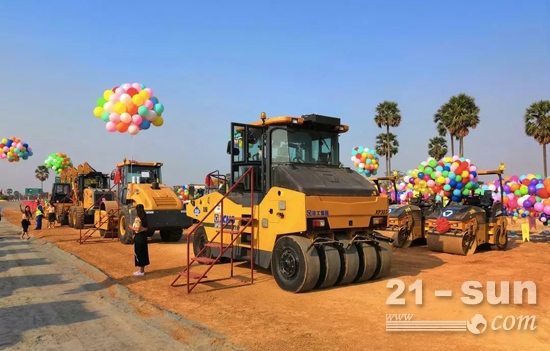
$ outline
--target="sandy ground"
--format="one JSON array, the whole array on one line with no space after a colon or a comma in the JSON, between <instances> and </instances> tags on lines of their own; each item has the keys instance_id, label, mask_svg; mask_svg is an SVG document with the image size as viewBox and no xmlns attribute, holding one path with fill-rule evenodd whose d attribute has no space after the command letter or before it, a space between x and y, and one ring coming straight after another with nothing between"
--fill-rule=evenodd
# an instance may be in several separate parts
<instances>
[{"instance_id":1,"label":"sandy ground","mask_svg":"<svg viewBox=\"0 0 550 351\"><path fill-rule=\"evenodd\" d=\"M245 346L251 350L333 350L404 349L441 350L444 344L446 350L482 349L487 350L519 350L546 349L550 341L550 280L547 273L550 262L550 243L544 242L521 243L512 239L509 250L479 252L469 257L431 253L423 246L394 251L394 264L390 278L384 280L299 294L290 294L280 290L268 272L255 271L255 285L237 287L230 289L216 289L229 284L200 284L189 296L184 287L174 288L169 286L179 270L185 265L186 245L184 241L177 243L161 243L157 236L152 238L149 248L151 264L145 277L133 277L133 247L120 244L115 240L100 240L97 233L83 245L78 244L79 231L64 227L33 233L90 263L109 275L109 279L96 278L104 288L120 285L126 287L146 300L206 326L215 332L226 335L230 342ZM537 305L490 305L485 302L475 307L461 303L461 284L468 280L489 281L534 281L537 285ZM470 320L475 314L482 313L489 322L487 330L478 336L467 332L386 332L387 314L414 314L413 320ZM389 279L401 279L408 285L421 278L423 282L423 305L415 305L413 292L405 293L406 306L390 306L385 303L393 290L386 287ZM527 330L491 330L491 321L498 315L507 316L536 315L536 330ZM228 264L215 266L208 278L228 277ZM434 291L438 289L451 289L454 297L434 297ZM19 213L4 210L6 219L19 223ZM237 274L247 276L246 264L239 264L236 269ZM496 326L503 325L498 318Z\"/></svg>"},{"instance_id":2,"label":"sandy ground","mask_svg":"<svg viewBox=\"0 0 550 351\"><path fill-rule=\"evenodd\" d=\"M186 334L184 339L177 340L181 330L197 330L196 326L176 316L161 310L140 299L123 286L115 285L107 291L87 275L102 276L101 272L48 242L41 240L20 241L17 228L6 221L0 221L0 349L19 350L87 350L211 350L215 349L238 350L225 342L223 337L204 331Z\"/></svg>"}]
</instances>

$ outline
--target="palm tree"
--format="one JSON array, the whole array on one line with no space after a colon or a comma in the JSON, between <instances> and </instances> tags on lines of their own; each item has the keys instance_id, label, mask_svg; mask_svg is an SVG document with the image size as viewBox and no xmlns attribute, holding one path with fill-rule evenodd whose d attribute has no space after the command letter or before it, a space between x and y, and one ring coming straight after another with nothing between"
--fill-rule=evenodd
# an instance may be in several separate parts
<instances>
[{"instance_id":1,"label":"palm tree","mask_svg":"<svg viewBox=\"0 0 550 351\"><path fill-rule=\"evenodd\" d=\"M13 189L9 188L6 190L7 195L10 196L13 194Z\"/></svg>"},{"instance_id":2,"label":"palm tree","mask_svg":"<svg viewBox=\"0 0 550 351\"><path fill-rule=\"evenodd\" d=\"M453 137L459 140L459 156L464 157L464 138L469 134L469 130L476 128L480 121L479 115L480 109L476 104L474 98L463 93L450 97L448 102L442 105L434 117L434 121L437 125L438 132L441 134L444 127L451 137L451 147L454 155L454 144Z\"/></svg>"},{"instance_id":3,"label":"palm tree","mask_svg":"<svg viewBox=\"0 0 550 351\"><path fill-rule=\"evenodd\" d=\"M21 196L20 192L16 190L14 193L14 197L16 200L20 200Z\"/></svg>"},{"instance_id":4,"label":"palm tree","mask_svg":"<svg viewBox=\"0 0 550 351\"><path fill-rule=\"evenodd\" d=\"M42 165L40 165L36 168L35 173L35 178L39 180L41 183L41 189L43 192L43 182L49 178L49 170L46 166Z\"/></svg>"},{"instance_id":5,"label":"palm tree","mask_svg":"<svg viewBox=\"0 0 550 351\"><path fill-rule=\"evenodd\" d=\"M447 142L445 138L441 136L436 136L438 137L431 138L429 141L428 148L428 152L429 156L435 158L436 160L440 160L441 159L447 154L448 150L447 146Z\"/></svg>"},{"instance_id":6,"label":"palm tree","mask_svg":"<svg viewBox=\"0 0 550 351\"><path fill-rule=\"evenodd\" d=\"M534 138L543 148L543 155L544 177L547 178L547 165L546 146L550 141L550 100L542 100L533 103L526 109L524 117L525 125L525 131L526 135Z\"/></svg>"},{"instance_id":7,"label":"palm tree","mask_svg":"<svg viewBox=\"0 0 550 351\"><path fill-rule=\"evenodd\" d=\"M457 137L452 135L450 131L447 129L447 125L449 125L448 121L443 119L444 118L441 111L443 106L438 109L438 110L433 119L439 136L442 137L446 137L447 134L449 134L450 140L451 150L451 154L455 156L454 141L459 139Z\"/></svg>"},{"instance_id":8,"label":"palm tree","mask_svg":"<svg viewBox=\"0 0 550 351\"><path fill-rule=\"evenodd\" d=\"M382 133L376 136L375 146L375 150L378 155L385 155L386 159L386 164L388 164L388 158L390 158L398 153L399 143L395 134L391 133L387 134L386 133ZM387 168L386 175L390 175L389 168Z\"/></svg>"},{"instance_id":9,"label":"palm tree","mask_svg":"<svg viewBox=\"0 0 550 351\"><path fill-rule=\"evenodd\" d=\"M393 145L390 141L390 127L397 127L400 125L402 117L401 116L401 112L398 106L397 102L387 101L378 104L376 108L376 114L374 118L375 122L379 128L386 127L386 141L383 145ZM390 175L391 171L391 159L392 155L391 153L387 154L385 153L383 154L379 153L379 155L384 155L386 158L386 174ZM392 151L387 149L383 150Z\"/></svg>"}]
</instances>

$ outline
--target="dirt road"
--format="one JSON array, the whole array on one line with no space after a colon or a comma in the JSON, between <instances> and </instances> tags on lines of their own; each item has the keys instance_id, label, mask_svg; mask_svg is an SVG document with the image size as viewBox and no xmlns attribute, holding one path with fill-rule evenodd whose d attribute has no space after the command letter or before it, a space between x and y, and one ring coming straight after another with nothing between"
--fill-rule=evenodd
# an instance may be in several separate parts
<instances>
[{"instance_id":1,"label":"dirt road","mask_svg":"<svg viewBox=\"0 0 550 351\"><path fill-rule=\"evenodd\" d=\"M0 223L0 350L90 350L190 350L237 349L224 342L224 338L209 332L205 329L202 333L187 334L185 340L176 340L178 331L185 330L196 326L142 301L124 287L114 285L108 290L87 276L91 274L101 277L102 273L75 257L42 240L21 241L17 235L18 229L3 219ZM148 318L138 314L136 310L155 312L153 317Z\"/></svg>"},{"instance_id":2,"label":"dirt road","mask_svg":"<svg viewBox=\"0 0 550 351\"><path fill-rule=\"evenodd\" d=\"M157 235L152 238L149 248L151 264L145 277L133 277L133 248L113 240L100 240L97 234L83 245L78 244L79 231L64 227L34 233L89 262L109 275L110 279L94 278L107 288L118 285L124 286L145 299L184 316L228 337L231 342L244 345L251 350L271 351L288 350L363 350L420 349L424 351L478 349L489 350L545 350L550 343L550 277L547 272L550 265L550 244L541 242L525 243L512 242L508 251L479 252L469 257L432 253L423 246L394 251L394 263L391 276L384 280L310 292L303 294L289 294L278 288L269 272L255 271L255 285L222 290L211 290L227 284L201 284L188 296L183 288L173 288L169 286L179 270L185 265L186 245L183 241L178 243L161 243ZM489 305L486 301L476 306L465 305L460 300L462 283L469 280L488 281L534 281L537 285L537 305L528 305L526 300L520 305ZM386 332L387 314L413 314L413 321L469 320L477 313L482 313L489 322L487 330L478 336L467 332ZM414 305L414 292L404 292L401 297L406 297L406 306L391 306L386 304L388 298L395 289L387 289L388 279L400 279L409 284L420 278L423 282L423 305ZM499 315L508 316L535 315L536 319L536 330L517 330L517 323L511 331L502 330L502 319L496 319L498 330L491 330L491 321ZM228 265L222 264L213 268L208 278L228 277ZM439 289L451 289L454 293L453 297L435 297L434 292ZM238 264L236 274L247 276L247 264ZM7 219L17 222L19 214L7 212ZM138 307L139 314L148 312Z\"/></svg>"}]
</instances>

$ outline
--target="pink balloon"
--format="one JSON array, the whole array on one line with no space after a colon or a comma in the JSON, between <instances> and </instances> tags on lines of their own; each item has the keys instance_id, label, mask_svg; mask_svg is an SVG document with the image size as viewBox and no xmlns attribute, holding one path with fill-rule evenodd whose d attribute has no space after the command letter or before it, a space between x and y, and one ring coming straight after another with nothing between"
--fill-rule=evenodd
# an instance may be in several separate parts
<instances>
[{"instance_id":1,"label":"pink balloon","mask_svg":"<svg viewBox=\"0 0 550 351\"><path fill-rule=\"evenodd\" d=\"M9 152L9 147L5 146L3 149L3 150L5 153Z\"/></svg>"},{"instance_id":2,"label":"pink balloon","mask_svg":"<svg viewBox=\"0 0 550 351\"><path fill-rule=\"evenodd\" d=\"M126 90L124 88L120 87L115 90L115 94L119 96L126 92Z\"/></svg>"},{"instance_id":3,"label":"pink balloon","mask_svg":"<svg viewBox=\"0 0 550 351\"><path fill-rule=\"evenodd\" d=\"M536 203L535 203L534 207L535 211L540 212L542 212L544 208L544 205L542 203L538 202Z\"/></svg>"},{"instance_id":4,"label":"pink balloon","mask_svg":"<svg viewBox=\"0 0 550 351\"><path fill-rule=\"evenodd\" d=\"M138 126L141 124L143 119L142 118L139 114L136 114L132 116L132 120L135 125Z\"/></svg>"},{"instance_id":5,"label":"pink balloon","mask_svg":"<svg viewBox=\"0 0 550 351\"><path fill-rule=\"evenodd\" d=\"M144 105L150 110L152 110L154 106L153 102L149 100L145 101Z\"/></svg>"},{"instance_id":6,"label":"pink balloon","mask_svg":"<svg viewBox=\"0 0 550 351\"><path fill-rule=\"evenodd\" d=\"M111 113L109 117L109 120L115 124L119 122L120 122L120 115L117 113Z\"/></svg>"},{"instance_id":7,"label":"pink balloon","mask_svg":"<svg viewBox=\"0 0 550 351\"><path fill-rule=\"evenodd\" d=\"M32 152L32 148L30 146L28 149L29 152Z\"/></svg>"},{"instance_id":8,"label":"pink balloon","mask_svg":"<svg viewBox=\"0 0 550 351\"><path fill-rule=\"evenodd\" d=\"M117 130L116 128L116 124L110 121L106 123L106 127L107 131L108 131L112 133L116 131Z\"/></svg>"},{"instance_id":9,"label":"pink balloon","mask_svg":"<svg viewBox=\"0 0 550 351\"><path fill-rule=\"evenodd\" d=\"M114 104L119 101L119 97L116 93L114 94L113 94L109 96L109 100L108 101Z\"/></svg>"},{"instance_id":10,"label":"pink balloon","mask_svg":"<svg viewBox=\"0 0 550 351\"><path fill-rule=\"evenodd\" d=\"M6 154L2 153L1 155L0 153L0 159L3 159L7 158Z\"/></svg>"},{"instance_id":11,"label":"pink balloon","mask_svg":"<svg viewBox=\"0 0 550 351\"><path fill-rule=\"evenodd\" d=\"M128 133L132 135L135 135L139 133L139 127L136 125L133 124L128 127Z\"/></svg>"},{"instance_id":12,"label":"pink balloon","mask_svg":"<svg viewBox=\"0 0 550 351\"><path fill-rule=\"evenodd\" d=\"M137 83L133 83L132 86L134 88L138 91L141 91L142 89L141 84L140 84L136 82Z\"/></svg>"},{"instance_id":13,"label":"pink balloon","mask_svg":"<svg viewBox=\"0 0 550 351\"><path fill-rule=\"evenodd\" d=\"M543 210L545 214L550 215L550 206L544 206Z\"/></svg>"},{"instance_id":14,"label":"pink balloon","mask_svg":"<svg viewBox=\"0 0 550 351\"><path fill-rule=\"evenodd\" d=\"M132 85L128 83L127 83L122 86L126 91L132 87Z\"/></svg>"},{"instance_id":15,"label":"pink balloon","mask_svg":"<svg viewBox=\"0 0 550 351\"><path fill-rule=\"evenodd\" d=\"M154 96L152 89L148 88L143 89L147 91L148 91L151 98L152 97Z\"/></svg>"}]
</instances>

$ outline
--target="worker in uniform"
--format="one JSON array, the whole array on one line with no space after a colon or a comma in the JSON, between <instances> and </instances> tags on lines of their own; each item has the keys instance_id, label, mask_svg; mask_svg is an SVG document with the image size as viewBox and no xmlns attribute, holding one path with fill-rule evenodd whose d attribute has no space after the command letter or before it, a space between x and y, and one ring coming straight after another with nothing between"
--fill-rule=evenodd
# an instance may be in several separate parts
<instances>
[{"instance_id":1,"label":"worker in uniform","mask_svg":"<svg viewBox=\"0 0 550 351\"><path fill-rule=\"evenodd\" d=\"M35 213L36 222L36 226L35 230L41 230L42 222L42 220L44 216L43 208L41 204L40 205L40 200L37 199L36 204L37 202L37 207Z\"/></svg>"}]
</instances>

